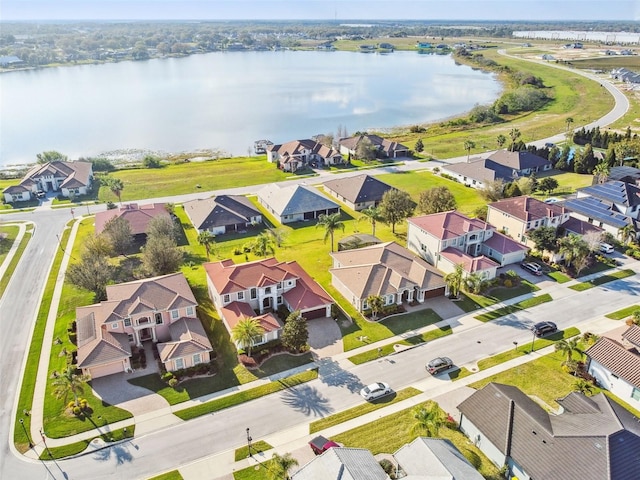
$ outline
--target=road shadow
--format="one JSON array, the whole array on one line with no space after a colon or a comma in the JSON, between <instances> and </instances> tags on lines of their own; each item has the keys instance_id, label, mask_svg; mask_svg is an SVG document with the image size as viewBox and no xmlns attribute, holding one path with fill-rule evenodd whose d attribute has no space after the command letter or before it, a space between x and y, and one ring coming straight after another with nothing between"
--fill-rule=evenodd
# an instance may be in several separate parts
<instances>
[{"instance_id":1,"label":"road shadow","mask_svg":"<svg viewBox=\"0 0 640 480\"><path fill-rule=\"evenodd\" d=\"M323 417L331 413L334 409L329 406L329 400L325 397L315 388L303 384L302 386L285 390L281 395L283 403L307 416Z\"/></svg>"},{"instance_id":2,"label":"road shadow","mask_svg":"<svg viewBox=\"0 0 640 480\"><path fill-rule=\"evenodd\" d=\"M316 362L319 367L319 380L329 386L343 387L347 388L350 392L358 392L364 385L357 376L350 372L343 369L339 364L339 363L329 358L325 358Z\"/></svg>"}]
</instances>

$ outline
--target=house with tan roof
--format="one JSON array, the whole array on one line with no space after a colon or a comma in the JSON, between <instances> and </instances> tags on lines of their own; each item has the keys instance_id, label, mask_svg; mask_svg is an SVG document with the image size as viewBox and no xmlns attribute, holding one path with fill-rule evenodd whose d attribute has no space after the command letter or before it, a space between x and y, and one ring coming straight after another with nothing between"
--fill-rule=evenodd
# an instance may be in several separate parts
<instances>
[{"instance_id":1,"label":"house with tan roof","mask_svg":"<svg viewBox=\"0 0 640 480\"><path fill-rule=\"evenodd\" d=\"M456 211L450 211L416 217L408 218L407 247L440 270L446 273L454 272L456 265L461 264L466 275L477 274L487 280L495 278L499 267L521 262L528 251L527 247L498 232L495 227L482 220L468 217Z\"/></svg>"},{"instance_id":2,"label":"house with tan roof","mask_svg":"<svg viewBox=\"0 0 640 480\"><path fill-rule=\"evenodd\" d=\"M159 354L167 370L172 371L211 361L210 354L213 349L201 322L196 316L197 303L183 273L177 273L157 277L107 286L107 300L97 304L76 308L77 347L78 366L84 373L94 378L130 370L131 346L141 347L144 341L156 342Z\"/></svg>"},{"instance_id":3,"label":"house with tan roof","mask_svg":"<svg viewBox=\"0 0 640 480\"><path fill-rule=\"evenodd\" d=\"M247 197L240 195L220 195L207 199L198 199L183 203L184 211L198 232L207 231L214 235L220 235L232 232L241 232L262 223L262 214Z\"/></svg>"},{"instance_id":4,"label":"house with tan roof","mask_svg":"<svg viewBox=\"0 0 640 480\"><path fill-rule=\"evenodd\" d=\"M314 188L306 185L290 185L284 186L277 183L272 183L259 190L257 194L259 203L265 207L276 219L279 223L284 224L302 221L308 221L317 219L321 215L327 215L340 212L340 206Z\"/></svg>"},{"instance_id":5,"label":"house with tan roof","mask_svg":"<svg viewBox=\"0 0 640 480\"><path fill-rule=\"evenodd\" d=\"M297 262L280 262L274 258L268 258L251 262L236 264L230 259L204 264L207 277L208 292L228 331L231 332L234 326L243 318L257 318L265 331L264 336L255 343L258 345L279 338L283 324L273 312L277 312L280 307L285 306L290 312L299 311L306 320L330 317L333 300L327 292L305 272Z\"/></svg>"},{"instance_id":6,"label":"house with tan roof","mask_svg":"<svg viewBox=\"0 0 640 480\"><path fill-rule=\"evenodd\" d=\"M330 270L332 277L332 284L348 302L361 312L370 308L367 301L368 296L381 296L385 305L390 305L416 302L423 303L430 298L446 295L446 286L442 274L426 262L395 242L387 242L357 249L332 252L333 266Z\"/></svg>"},{"instance_id":7,"label":"house with tan roof","mask_svg":"<svg viewBox=\"0 0 640 480\"><path fill-rule=\"evenodd\" d=\"M166 218L170 218L170 214L167 209L165 203L154 203L145 205L141 205L134 203L122 205L114 209L110 209L105 211L97 212L95 218L95 230L96 234L102 233L107 223L114 218L123 218L129 223L132 235L137 236L146 236L149 223L152 219L159 217Z\"/></svg>"},{"instance_id":8,"label":"house with tan roof","mask_svg":"<svg viewBox=\"0 0 640 480\"><path fill-rule=\"evenodd\" d=\"M92 163L82 161L68 162L56 161L36 165L29 170L19 184L7 187L3 192L6 202L27 201L35 197L38 191L47 192L59 192L64 197L86 195L92 188L93 174Z\"/></svg>"},{"instance_id":9,"label":"house with tan roof","mask_svg":"<svg viewBox=\"0 0 640 480\"><path fill-rule=\"evenodd\" d=\"M282 144L274 144L266 146L267 160L272 163L278 163L279 167L285 171L294 172L300 168L307 165L325 166L345 163L342 154L338 151L331 147L310 139L292 141Z\"/></svg>"},{"instance_id":10,"label":"house with tan roof","mask_svg":"<svg viewBox=\"0 0 640 480\"><path fill-rule=\"evenodd\" d=\"M640 326L632 325L621 334L621 341L603 336L585 352L588 359L588 372L597 379L599 385L634 407L640 410Z\"/></svg>"},{"instance_id":11,"label":"house with tan roof","mask_svg":"<svg viewBox=\"0 0 640 480\"><path fill-rule=\"evenodd\" d=\"M506 464L508 478L529 479L614 480L634 480L640 477L640 462L637 457L640 446L640 420L616 402L602 393L588 397L575 391L556 401L561 407L560 414L550 413L523 392L516 387L492 382L472 394L458 406L461 416L459 426L461 431L499 468Z\"/></svg>"},{"instance_id":12,"label":"house with tan roof","mask_svg":"<svg viewBox=\"0 0 640 480\"><path fill-rule=\"evenodd\" d=\"M378 158L398 158L409 157L409 148L397 142L386 139L376 135L369 135L366 134L345 138L339 140L340 152L344 155L350 157L356 155L360 142L367 138L376 149Z\"/></svg>"},{"instance_id":13,"label":"house with tan roof","mask_svg":"<svg viewBox=\"0 0 640 480\"><path fill-rule=\"evenodd\" d=\"M365 174L355 176L339 178L325 182L323 185L325 192L347 205L351 210L360 211L372 206L378 206L386 192L395 188L373 177Z\"/></svg>"}]
</instances>

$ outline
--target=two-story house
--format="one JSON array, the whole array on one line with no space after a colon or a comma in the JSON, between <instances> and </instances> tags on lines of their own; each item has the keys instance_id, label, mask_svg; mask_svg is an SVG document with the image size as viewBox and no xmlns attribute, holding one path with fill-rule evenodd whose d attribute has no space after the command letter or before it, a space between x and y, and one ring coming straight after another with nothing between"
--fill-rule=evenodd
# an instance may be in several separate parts
<instances>
[{"instance_id":1,"label":"two-story house","mask_svg":"<svg viewBox=\"0 0 640 480\"><path fill-rule=\"evenodd\" d=\"M92 163L81 161L70 162L54 161L32 167L18 185L7 187L3 192L6 202L26 201L32 199L38 191L47 192L59 192L63 197L68 197L87 194L92 189L93 174Z\"/></svg>"},{"instance_id":2,"label":"two-story house","mask_svg":"<svg viewBox=\"0 0 640 480\"><path fill-rule=\"evenodd\" d=\"M168 370L175 370L210 361L212 346L200 321L196 316L197 302L183 274L177 273L157 277L106 286L107 300L97 304L76 308L77 350L78 369L94 378L130 370L131 346L141 347L144 341L152 341L157 344L161 359Z\"/></svg>"},{"instance_id":3,"label":"two-story house","mask_svg":"<svg viewBox=\"0 0 640 480\"><path fill-rule=\"evenodd\" d=\"M375 149L377 158L397 158L408 157L410 153L409 148L402 144L381 137L377 135L365 135L367 134L339 139L340 151L343 155L351 157L357 155L358 149L361 142L368 141Z\"/></svg>"},{"instance_id":4,"label":"two-story house","mask_svg":"<svg viewBox=\"0 0 640 480\"><path fill-rule=\"evenodd\" d=\"M490 224L481 220L468 217L456 211L451 211L415 217L408 219L407 247L446 274L455 270L456 265L462 264L466 274L478 273L484 279L495 278L498 267L522 261L526 255L528 248L500 233Z\"/></svg>"},{"instance_id":5,"label":"two-story house","mask_svg":"<svg viewBox=\"0 0 640 480\"><path fill-rule=\"evenodd\" d=\"M340 164L344 162L342 155L340 152L331 147L310 139L292 141L282 144L274 144L266 146L267 160L272 163L279 163L280 168L286 171L294 172L298 169L306 165L314 165L319 166Z\"/></svg>"},{"instance_id":6,"label":"two-story house","mask_svg":"<svg viewBox=\"0 0 640 480\"><path fill-rule=\"evenodd\" d=\"M274 258L270 258L235 265L231 259L204 264L209 294L229 333L241 319L246 317L257 318L264 330L263 338L256 340L257 345L279 338L283 323L272 313L284 305L290 312L300 311L303 317L308 320L330 316L333 299L300 266L296 261L280 262Z\"/></svg>"}]
</instances>

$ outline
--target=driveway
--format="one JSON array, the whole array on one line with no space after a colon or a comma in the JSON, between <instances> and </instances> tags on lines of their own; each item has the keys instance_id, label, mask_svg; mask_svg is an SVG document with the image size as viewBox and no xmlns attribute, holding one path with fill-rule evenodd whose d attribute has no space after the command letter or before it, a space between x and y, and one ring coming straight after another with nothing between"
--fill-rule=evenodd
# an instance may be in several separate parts
<instances>
[{"instance_id":1,"label":"driveway","mask_svg":"<svg viewBox=\"0 0 640 480\"><path fill-rule=\"evenodd\" d=\"M330 318L321 318L319 319L314 319L308 322L309 344L314 355L318 358L330 357L338 354L343 353L343 347L341 331L336 321Z\"/></svg>"}]
</instances>

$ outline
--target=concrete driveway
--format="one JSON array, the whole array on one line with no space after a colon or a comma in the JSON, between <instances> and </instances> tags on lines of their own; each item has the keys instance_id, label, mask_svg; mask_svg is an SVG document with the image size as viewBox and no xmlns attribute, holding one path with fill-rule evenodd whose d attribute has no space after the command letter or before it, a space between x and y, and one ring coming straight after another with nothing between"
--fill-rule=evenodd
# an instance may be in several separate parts
<instances>
[{"instance_id":1,"label":"concrete driveway","mask_svg":"<svg viewBox=\"0 0 640 480\"><path fill-rule=\"evenodd\" d=\"M341 331L336 321L330 318L321 318L308 321L309 344L314 355L320 358L330 357L338 354L343 353L343 347Z\"/></svg>"}]
</instances>

